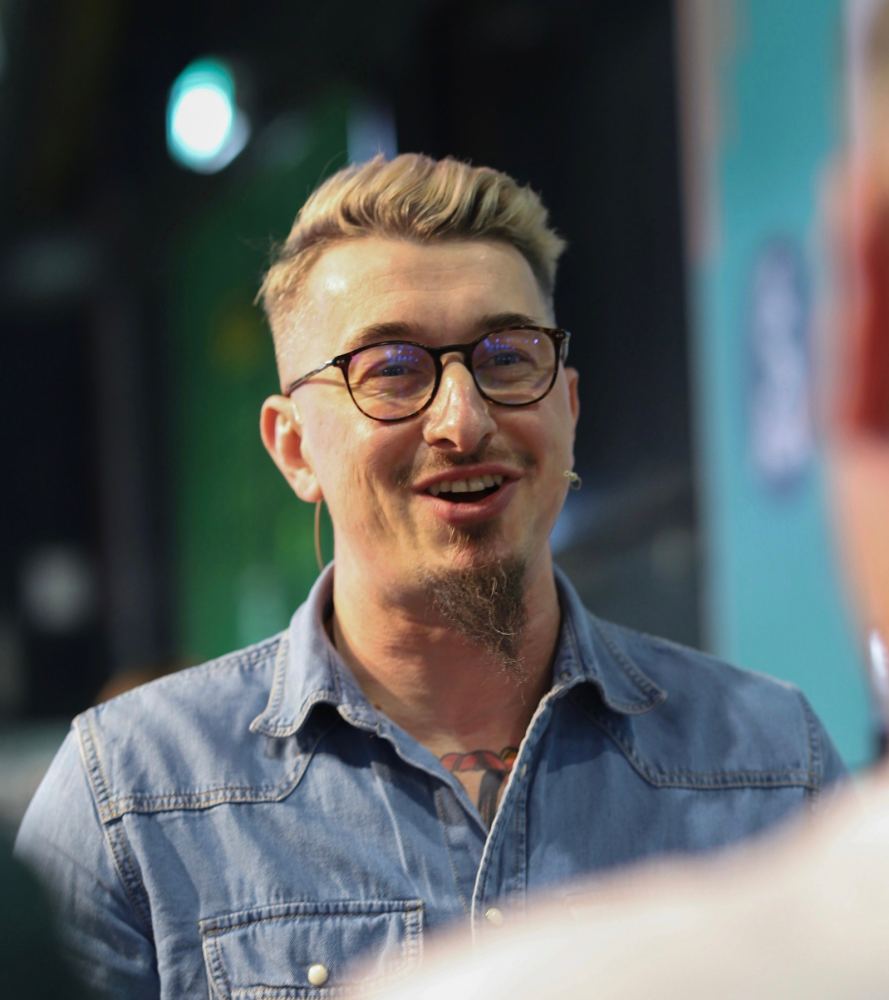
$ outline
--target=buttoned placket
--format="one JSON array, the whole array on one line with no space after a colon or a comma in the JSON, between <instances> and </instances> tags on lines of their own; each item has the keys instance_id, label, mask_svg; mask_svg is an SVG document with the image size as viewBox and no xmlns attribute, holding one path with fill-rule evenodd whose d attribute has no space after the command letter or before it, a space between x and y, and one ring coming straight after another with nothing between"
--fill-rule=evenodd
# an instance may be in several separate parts
<instances>
[{"instance_id":1,"label":"buttoned placket","mask_svg":"<svg viewBox=\"0 0 889 1000\"><path fill-rule=\"evenodd\" d=\"M405 763L426 773L437 785L432 792L461 906L469 919L473 943L479 943L522 914L525 904L528 876L527 830L529 793L539 746L552 720L554 703L583 678L577 670L570 667L561 670L552 689L541 701L531 720L509 776L491 830L487 830L478 811L459 779L445 768L428 750L388 719L366 705L339 705L339 714L347 723L387 740Z\"/></svg>"},{"instance_id":2,"label":"buttoned placket","mask_svg":"<svg viewBox=\"0 0 889 1000\"><path fill-rule=\"evenodd\" d=\"M482 857L476 876L470 911L472 942L478 944L497 934L501 927L522 916L525 908L528 877L528 802L539 746L551 724L555 703L582 679L575 666L561 668L550 691L541 701L532 717L506 784L501 802L486 840Z\"/></svg>"},{"instance_id":3,"label":"buttoned placket","mask_svg":"<svg viewBox=\"0 0 889 1000\"><path fill-rule=\"evenodd\" d=\"M341 701L337 711L348 723L388 740L404 763L423 771L437 782L433 795L461 906L469 919L473 944L481 942L524 913L528 878L528 857L527 844L529 792L538 748L551 722L554 704L577 684L586 680L581 670L572 628L566 630L557 660L553 685L535 710L506 783L492 827L487 831L477 807L456 775L446 770L439 760L409 734L372 708L357 690L352 691L353 698L343 699L343 688L338 684ZM340 674L340 664L332 663L334 675Z\"/></svg>"},{"instance_id":4,"label":"buttoned placket","mask_svg":"<svg viewBox=\"0 0 889 1000\"><path fill-rule=\"evenodd\" d=\"M549 710L542 702L534 716L508 779L492 828L487 830L476 807L457 777L449 772L437 761L432 766L420 759L427 751L416 743L417 756L405 742L415 743L407 734L388 732L389 726L384 722L379 734L392 742L398 754L405 762L426 772L436 781L433 795L457 892L463 909L470 922L473 941L477 941L482 930L496 930L524 906L527 871L526 833L527 827L527 800L532 758L549 721ZM557 691L552 691L543 701L549 702Z\"/></svg>"}]
</instances>

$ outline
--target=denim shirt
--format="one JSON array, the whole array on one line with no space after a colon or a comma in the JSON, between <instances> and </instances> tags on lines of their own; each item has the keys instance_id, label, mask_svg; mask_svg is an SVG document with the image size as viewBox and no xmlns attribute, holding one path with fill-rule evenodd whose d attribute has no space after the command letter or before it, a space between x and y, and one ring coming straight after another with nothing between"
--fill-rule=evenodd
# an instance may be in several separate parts
<instances>
[{"instance_id":1,"label":"denim shirt","mask_svg":"<svg viewBox=\"0 0 889 1000\"><path fill-rule=\"evenodd\" d=\"M567 580L557 572L562 621L552 685L533 716L489 832L464 788L430 751L373 708L328 639L322 622L331 609L332 570L327 569L284 633L234 654L135 689L78 717L27 812L16 847L47 881L60 907L66 938L82 976L95 991L123 998L338 997L358 984L401 977L419 964L428 934L457 923L479 943L519 918L532 893L547 886L569 899L583 877L659 853L709 851L758 832L803 806L816 808L823 789L844 771L839 756L802 694L786 684L724 665L703 654L603 622L587 612Z\"/></svg>"}]
</instances>

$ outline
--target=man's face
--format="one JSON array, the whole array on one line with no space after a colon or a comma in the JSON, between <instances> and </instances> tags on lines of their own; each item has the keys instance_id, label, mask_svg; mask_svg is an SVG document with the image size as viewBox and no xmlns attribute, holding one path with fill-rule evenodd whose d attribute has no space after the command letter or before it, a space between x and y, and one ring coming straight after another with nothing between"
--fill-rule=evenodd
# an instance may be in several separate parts
<instances>
[{"instance_id":1,"label":"man's face","mask_svg":"<svg viewBox=\"0 0 889 1000\"><path fill-rule=\"evenodd\" d=\"M371 581L395 585L415 578L418 570L436 573L498 559L520 558L531 568L548 554L548 536L565 498L577 415L576 372L560 368L553 391L541 402L520 408L501 407L483 400L459 355L445 355L439 392L426 411L401 423L382 423L368 418L352 403L341 372L331 367L297 389L292 400L298 415L303 473L292 480L299 495L309 501L324 497L333 521L338 572L356 570ZM306 280L295 352L301 370L281 372L287 382L334 356L376 340L406 339L432 346L470 342L487 330L519 320L543 326L554 325L529 265L519 251L501 242L459 241L427 245L367 238L336 245L323 254ZM477 502L459 504L437 488L443 482L488 476L503 479L496 492Z\"/></svg>"}]
</instances>

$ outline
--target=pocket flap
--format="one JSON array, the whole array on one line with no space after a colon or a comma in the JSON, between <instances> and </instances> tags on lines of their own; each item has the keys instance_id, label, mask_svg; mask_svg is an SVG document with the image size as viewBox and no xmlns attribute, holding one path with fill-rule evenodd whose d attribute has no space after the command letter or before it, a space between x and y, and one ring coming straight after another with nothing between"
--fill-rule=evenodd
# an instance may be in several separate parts
<instances>
[{"instance_id":1,"label":"pocket flap","mask_svg":"<svg viewBox=\"0 0 889 1000\"><path fill-rule=\"evenodd\" d=\"M207 971L214 994L223 1000L264 1000L268 998L326 997L343 996L357 988L367 989L377 981L390 982L415 968L421 956L422 901L373 901L297 902L269 905L199 922Z\"/></svg>"}]
</instances>

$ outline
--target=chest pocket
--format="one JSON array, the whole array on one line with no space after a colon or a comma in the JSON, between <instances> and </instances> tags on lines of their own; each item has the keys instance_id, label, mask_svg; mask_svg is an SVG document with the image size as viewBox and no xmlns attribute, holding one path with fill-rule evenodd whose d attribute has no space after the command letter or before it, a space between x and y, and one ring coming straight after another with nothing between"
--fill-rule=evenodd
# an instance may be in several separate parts
<instances>
[{"instance_id":1,"label":"chest pocket","mask_svg":"<svg viewBox=\"0 0 889 1000\"><path fill-rule=\"evenodd\" d=\"M388 984L416 968L422 955L422 901L369 901L299 902L271 905L199 922L203 949L212 997L222 1000L271 1000L275 998L329 998L350 996L354 992Z\"/></svg>"}]
</instances>

